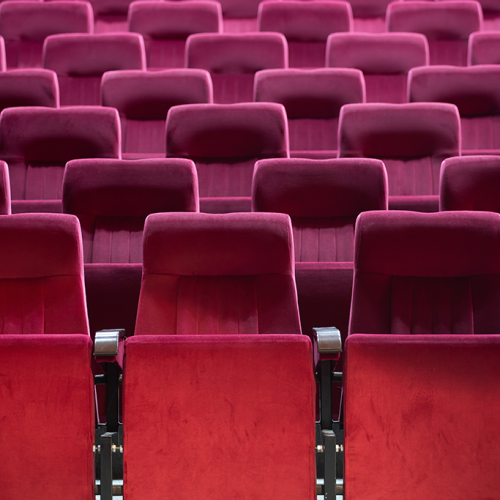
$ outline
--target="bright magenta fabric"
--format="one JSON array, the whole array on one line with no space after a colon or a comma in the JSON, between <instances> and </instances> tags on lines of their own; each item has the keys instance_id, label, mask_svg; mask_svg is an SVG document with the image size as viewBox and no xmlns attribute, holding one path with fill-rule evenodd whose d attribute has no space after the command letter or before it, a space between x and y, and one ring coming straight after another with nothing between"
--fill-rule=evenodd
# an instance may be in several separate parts
<instances>
[{"instance_id":1,"label":"bright magenta fabric","mask_svg":"<svg viewBox=\"0 0 500 500\"><path fill-rule=\"evenodd\" d=\"M6 215L11 214L11 203L10 184L10 180L9 176L8 165L4 161L0 161L0 215Z\"/></svg>"},{"instance_id":2,"label":"bright magenta fabric","mask_svg":"<svg viewBox=\"0 0 500 500\"><path fill-rule=\"evenodd\" d=\"M500 62L499 54L500 40L500 33L493 32L475 32L470 35L468 46L468 65L497 64Z\"/></svg>"}]
</instances>

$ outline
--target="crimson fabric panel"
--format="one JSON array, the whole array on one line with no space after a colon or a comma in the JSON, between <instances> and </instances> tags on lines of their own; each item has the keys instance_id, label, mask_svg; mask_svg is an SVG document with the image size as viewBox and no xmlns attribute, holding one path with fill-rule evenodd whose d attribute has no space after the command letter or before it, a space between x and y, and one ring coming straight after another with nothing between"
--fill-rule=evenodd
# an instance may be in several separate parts
<instances>
[{"instance_id":1,"label":"crimson fabric panel","mask_svg":"<svg viewBox=\"0 0 500 500\"><path fill-rule=\"evenodd\" d=\"M103 76L101 84L102 105L116 108L120 115L122 135L122 154L125 159L151 157L165 157L165 122L168 111L172 106L183 104L206 103L212 103L213 99L212 82L209 74L206 70L196 69L172 69L153 71L129 70L106 72Z\"/></svg>"},{"instance_id":2,"label":"crimson fabric panel","mask_svg":"<svg viewBox=\"0 0 500 500\"><path fill-rule=\"evenodd\" d=\"M475 32L470 35L468 47L468 66L487 64L500 64L500 33L492 32Z\"/></svg>"},{"instance_id":3,"label":"crimson fabric panel","mask_svg":"<svg viewBox=\"0 0 500 500\"><path fill-rule=\"evenodd\" d=\"M338 69L323 68L314 70L289 69L260 71L256 74L254 88L254 101L269 102L275 102L283 104L287 113L291 156L303 158L333 158L337 156L338 120L341 106L348 103L361 103L365 101L365 92L363 75L359 70L346 68Z\"/></svg>"},{"instance_id":4,"label":"crimson fabric panel","mask_svg":"<svg viewBox=\"0 0 500 500\"><path fill-rule=\"evenodd\" d=\"M500 354L500 336L423 336L355 335L347 339L346 352L347 362L345 387L345 457L344 496L346 500L390 498L421 499L465 498L474 483L474 498L495 498L500 486L498 473L500 452L498 441L492 438L500 425L499 406L500 372L498 362ZM464 366L474 367L464 370Z\"/></svg>"},{"instance_id":5,"label":"crimson fabric panel","mask_svg":"<svg viewBox=\"0 0 500 500\"><path fill-rule=\"evenodd\" d=\"M341 109L339 128L339 157L357 157L378 158L384 161L387 170L389 183L389 208L424 211L438 211L439 175L441 163L445 158L460 155L460 122L458 110L453 104L438 103L383 104L371 103L369 104L347 104Z\"/></svg>"},{"instance_id":6,"label":"crimson fabric panel","mask_svg":"<svg viewBox=\"0 0 500 500\"><path fill-rule=\"evenodd\" d=\"M81 1L67 1L47 2L23 1L4 2L0 3L0 34L5 40L7 63L8 68L33 68L42 66L42 54L43 42L47 36L60 33L93 33L93 13L91 5L87 2Z\"/></svg>"},{"instance_id":7,"label":"crimson fabric panel","mask_svg":"<svg viewBox=\"0 0 500 500\"><path fill-rule=\"evenodd\" d=\"M313 2L300 2L283 0L281 1L268 1L260 3L258 17L258 31L273 31L283 33L288 41L290 67L325 67L325 56L326 42L329 35L334 32L352 31L352 10L348 2L317 0Z\"/></svg>"},{"instance_id":8,"label":"crimson fabric panel","mask_svg":"<svg viewBox=\"0 0 500 500\"><path fill-rule=\"evenodd\" d=\"M326 53L326 67L337 67L356 68L363 71L366 89L366 102L375 102L403 103L407 102L407 74L412 67L429 65L429 50L427 40L424 35L415 33L334 33L328 37Z\"/></svg>"},{"instance_id":9,"label":"crimson fabric panel","mask_svg":"<svg viewBox=\"0 0 500 500\"><path fill-rule=\"evenodd\" d=\"M288 68L288 52L286 39L282 34L274 33L225 33L223 34L201 34L193 35L188 38L186 49L186 66L192 68L201 68L210 72L214 87L214 102L224 104L253 101L254 74L258 71L273 68Z\"/></svg>"},{"instance_id":10,"label":"crimson fabric panel","mask_svg":"<svg viewBox=\"0 0 500 500\"><path fill-rule=\"evenodd\" d=\"M219 2L194 0L187 2L175 2L141 1L133 2L130 7L128 23L130 31L140 33L144 38L145 42L148 68L170 68L177 67L182 69L185 65L185 50L186 40L189 35L197 33L211 32L218 33L222 32L222 17L221 8Z\"/></svg>"},{"instance_id":11,"label":"crimson fabric panel","mask_svg":"<svg viewBox=\"0 0 500 500\"><path fill-rule=\"evenodd\" d=\"M101 78L104 72L114 70L137 69L142 70L146 69L146 61L143 37L134 33L109 33L107 34L70 34L54 35L47 38L44 44L43 53L43 64L45 68L54 70L57 74L60 88L61 100L61 105L65 106L80 105L101 105L100 90Z\"/></svg>"},{"instance_id":12,"label":"crimson fabric panel","mask_svg":"<svg viewBox=\"0 0 500 500\"><path fill-rule=\"evenodd\" d=\"M11 203L10 184L10 180L9 176L8 165L4 161L0 161L0 215L11 215Z\"/></svg>"},{"instance_id":13,"label":"crimson fabric panel","mask_svg":"<svg viewBox=\"0 0 500 500\"><path fill-rule=\"evenodd\" d=\"M398 211L389 212L365 212L358 217L355 239L354 281L349 334L364 333L405 335L410 334L496 334L500 332L500 318L497 305L500 295L500 215L492 212L464 212L458 211L429 214Z\"/></svg>"}]
</instances>

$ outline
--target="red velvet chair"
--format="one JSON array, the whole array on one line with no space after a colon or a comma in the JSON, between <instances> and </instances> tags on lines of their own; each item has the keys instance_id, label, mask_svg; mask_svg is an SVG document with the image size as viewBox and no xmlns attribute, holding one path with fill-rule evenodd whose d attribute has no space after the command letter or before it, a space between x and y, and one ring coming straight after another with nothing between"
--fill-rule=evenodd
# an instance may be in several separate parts
<instances>
[{"instance_id":1,"label":"red velvet chair","mask_svg":"<svg viewBox=\"0 0 500 500\"><path fill-rule=\"evenodd\" d=\"M141 70L146 69L146 61L143 37L133 33L108 33L106 34L66 34L50 36L45 41L43 51L43 63L44 67L55 71L58 76L62 106L85 105L101 105L100 90L101 78L104 72L114 70L136 69Z\"/></svg>"},{"instance_id":2,"label":"red velvet chair","mask_svg":"<svg viewBox=\"0 0 500 500\"><path fill-rule=\"evenodd\" d=\"M223 34L201 34L193 35L188 38L186 49L186 67L205 69L211 73L214 89L214 103L229 104L239 102L251 102L253 98L254 75L258 71L273 68L286 68L288 64L288 54L286 40L283 35L276 33L228 33Z\"/></svg>"},{"instance_id":3,"label":"red velvet chair","mask_svg":"<svg viewBox=\"0 0 500 500\"><path fill-rule=\"evenodd\" d=\"M257 18L258 8L262 0L221 0L220 3L222 8L223 22L223 31L227 33L232 33L257 32Z\"/></svg>"},{"instance_id":4,"label":"red velvet chair","mask_svg":"<svg viewBox=\"0 0 500 500\"><path fill-rule=\"evenodd\" d=\"M120 158L120 125L117 111L111 108L93 107L80 107L59 109L39 107L5 108L0 116L0 157L9 164L13 212L61 211L62 182L66 161L78 158Z\"/></svg>"},{"instance_id":5,"label":"red velvet chair","mask_svg":"<svg viewBox=\"0 0 500 500\"><path fill-rule=\"evenodd\" d=\"M414 67L429 65L429 52L427 40L424 35L415 33L334 33L328 37L326 53L326 67L343 67L356 68L363 71L366 89L366 102L377 102L402 103L407 102L407 82L409 70Z\"/></svg>"},{"instance_id":6,"label":"red velvet chair","mask_svg":"<svg viewBox=\"0 0 500 500\"><path fill-rule=\"evenodd\" d=\"M477 1L464 0L441 2L415 1L401 2L397 1L390 3L387 9L387 30L391 32L415 32L424 34L428 38L430 53L430 64L449 64L461 66L467 65L467 47L469 35L474 32L482 30L483 18L481 6Z\"/></svg>"},{"instance_id":7,"label":"red velvet chair","mask_svg":"<svg viewBox=\"0 0 500 500\"><path fill-rule=\"evenodd\" d=\"M339 126L339 157L358 157L377 158L383 160L387 170L389 183L389 208L430 212L438 210L439 177L441 162L446 158L460 155L460 120L457 108L453 104L436 103L383 104L373 103L369 104L347 104L341 110Z\"/></svg>"},{"instance_id":8,"label":"red velvet chair","mask_svg":"<svg viewBox=\"0 0 500 500\"><path fill-rule=\"evenodd\" d=\"M434 66L426 68L416 68L410 71L409 78L409 101L414 102L448 102L456 105L461 116L462 154L466 155L489 154L499 154L500 150L500 125L498 124L500 116L500 66L494 65L471 66L473 67Z\"/></svg>"},{"instance_id":9,"label":"red velvet chair","mask_svg":"<svg viewBox=\"0 0 500 500\"><path fill-rule=\"evenodd\" d=\"M2 382L2 402L0 406L0 448L2 497L17 500L32 498L47 500L66 497L68 491L79 498L91 500L94 496L94 391L91 367L92 344L88 330L83 279L82 248L78 220L73 216L57 214L24 214L0 217L0 236L2 243L0 251L1 322L0 327L0 371ZM62 443L61 432L68 432L71 437L71 447Z\"/></svg>"},{"instance_id":10,"label":"red velvet chair","mask_svg":"<svg viewBox=\"0 0 500 500\"><path fill-rule=\"evenodd\" d=\"M287 114L291 156L305 158L332 158L337 156L337 146L338 124L340 109L346 103L365 103L365 89L363 75L359 70L346 68L338 69L324 68L313 70L288 69L259 71L255 76L254 95L255 101L266 102L276 102L284 105Z\"/></svg>"},{"instance_id":11,"label":"red velvet chair","mask_svg":"<svg viewBox=\"0 0 500 500\"><path fill-rule=\"evenodd\" d=\"M94 14L94 30L97 33L112 32L123 32L127 31L127 17L130 5L133 0L88 0L92 6Z\"/></svg>"},{"instance_id":12,"label":"red velvet chair","mask_svg":"<svg viewBox=\"0 0 500 500\"><path fill-rule=\"evenodd\" d=\"M101 86L102 105L116 108L120 115L122 134L122 157L128 159L150 157L165 157L165 122L168 111L172 106L181 104L212 103L212 82L209 74L206 70L192 69L170 69L172 70L152 71L128 70L108 72L103 75Z\"/></svg>"},{"instance_id":13,"label":"red velvet chair","mask_svg":"<svg viewBox=\"0 0 500 500\"><path fill-rule=\"evenodd\" d=\"M374 33L385 32L385 19L387 6L391 0L349 0L353 14L353 31L367 33Z\"/></svg>"},{"instance_id":14,"label":"red velvet chair","mask_svg":"<svg viewBox=\"0 0 500 500\"><path fill-rule=\"evenodd\" d=\"M221 8L219 2L194 0L189 2L141 1L131 3L128 20L129 31L140 33L144 38L145 42L148 68L162 68L185 67L185 47L188 36L197 33L211 32L216 33L222 32L222 17Z\"/></svg>"},{"instance_id":15,"label":"red velvet chair","mask_svg":"<svg viewBox=\"0 0 500 500\"><path fill-rule=\"evenodd\" d=\"M279 1L268 1L260 3L258 17L258 31L273 31L283 33L288 41L289 53L289 67L325 67L325 60L326 41L329 35L334 32L352 31L352 12L349 3L341 1L327 1L317 0L313 2L301 2L285 0Z\"/></svg>"},{"instance_id":16,"label":"red velvet chair","mask_svg":"<svg viewBox=\"0 0 500 500\"><path fill-rule=\"evenodd\" d=\"M500 7L498 3L494 0L478 0L481 6L483 14L483 22L484 30L489 31L498 31L500 28Z\"/></svg>"},{"instance_id":17,"label":"red velvet chair","mask_svg":"<svg viewBox=\"0 0 500 500\"><path fill-rule=\"evenodd\" d=\"M500 33L496 32L475 32L470 35L468 47L468 65L500 64Z\"/></svg>"},{"instance_id":18,"label":"red velvet chair","mask_svg":"<svg viewBox=\"0 0 500 500\"><path fill-rule=\"evenodd\" d=\"M5 40L7 63L8 68L33 68L42 66L42 54L43 42L47 36L60 33L93 33L93 14L91 5L87 2L77 1L40 2L32 1L16 1L14 2L1 2L0 7L0 34Z\"/></svg>"},{"instance_id":19,"label":"red velvet chair","mask_svg":"<svg viewBox=\"0 0 500 500\"><path fill-rule=\"evenodd\" d=\"M250 211L250 200L253 170L256 160L266 158L289 157L288 130L284 106L274 103L241 103L232 105L202 104L174 106L168 112L166 128L166 141L167 157L180 157L192 159L196 165L199 181L201 211L210 212L235 212Z\"/></svg>"}]
</instances>

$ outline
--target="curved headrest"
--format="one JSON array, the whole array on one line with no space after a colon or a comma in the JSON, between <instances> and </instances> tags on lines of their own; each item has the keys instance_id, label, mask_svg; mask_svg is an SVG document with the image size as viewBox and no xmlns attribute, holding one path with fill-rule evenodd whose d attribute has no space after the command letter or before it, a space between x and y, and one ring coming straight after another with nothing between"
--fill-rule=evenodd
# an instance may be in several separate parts
<instances>
[{"instance_id":1,"label":"curved headrest","mask_svg":"<svg viewBox=\"0 0 500 500\"><path fill-rule=\"evenodd\" d=\"M429 49L426 37L419 33L333 33L328 37L326 55L326 66L331 67L357 68L367 74L407 74L410 69L417 66L429 65Z\"/></svg>"},{"instance_id":2,"label":"curved headrest","mask_svg":"<svg viewBox=\"0 0 500 500\"><path fill-rule=\"evenodd\" d=\"M347 68L337 69L324 68L311 70L291 69L275 69L260 71L256 74L254 82L254 100L262 102L276 102L284 105L288 118L333 118L338 117L341 107L348 103L360 103L365 101L365 88L363 75L360 70Z\"/></svg>"},{"instance_id":3,"label":"curved headrest","mask_svg":"<svg viewBox=\"0 0 500 500\"><path fill-rule=\"evenodd\" d=\"M288 41L315 42L325 42L332 32L351 31L352 27L352 11L349 3L342 1L328 1L316 0L312 2L299 2L290 0L260 2L257 19L259 31L283 33Z\"/></svg>"},{"instance_id":4,"label":"curved headrest","mask_svg":"<svg viewBox=\"0 0 500 500\"><path fill-rule=\"evenodd\" d=\"M5 108L0 115L0 153L4 159L11 158L22 158L33 161L55 161L60 162L78 158L120 158L121 134L119 116L115 109L98 106L76 106L61 108L31 107Z\"/></svg>"},{"instance_id":5,"label":"curved headrest","mask_svg":"<svg viewBox=\"0 0 500 500\"><path fill-rule=\"evenodd\" d=\"M434 2L424 1L416 1L406 2L394 1L388 5L386 21L387 31L394 32L415 32L425 34L428 40L467 40L471 33L482 29L483 17L481 6L478 1L463 0L455 1L438 1Z\"/></svg>"},{"instance_id":6,"label":"curved headrest","mask_svg":"<svg viewBox=\"0 0 500 500\"><path fill-rule=\"evenodd\" d=\"M141 35L134 33L105 33L103 34L63 34L50 36L45 40L43 48L43 67L54 70L58 75L77 76L101 76L105 71L131 69L146 69L146 59L144 41Z\"/></svg>"},{"instance_id":7,"label":"curved headrest","mask_svg":"<svg viewBox=\"0 0 500 500\"><path fill-rule=\"evenodd\" d=\"M0 160L0 215L7 215L11 214L11 202L10 183L10 179L8 166L6 162Z\"/></svg>"},{"instance_id":8,"label":"curved headrest","mask_svg":"<svg viewBox=\"0 0 500 500\"><path fill-rule=\"evenodd\" d=\"M74 215L34 213L32 214L18 214L0 217L0 238L2 242L0 246L0 279L16 279L74 275L83 275L83 256L80 225L78 220Z\"/></svg>"},{"instance_id":9,"label":"curved headrest","mask_svg":"<svg viewBox=\"0 0 500 500\"><path fill-rule=\"evenodd\" d=\"M169 2L147 1L137 1L130 4L128 17L129 31L139 33L152 39L185 39L190 35L196 33L211 32L218 33L222 31L222 14L220 2L194 0L187 2Z\"/></svg>"},{"instance_id":10,"label":"curved headrest","mask_svg":"<svg viewBox=\"0 0 500 500\"><path fill-rule=\"evenodd\" d=\"M288 157L288 129L285 109L281 104L271 103L239 103L230 105L216 104L196 104L176 106L169 110L166 123L166 142L167 156L172 157L226 158L231 157L260 157L265 156Z\"/></svg>"},{"instance_id":11,"label":"curved headrest","mask_svg":"<svg viewBox=\"0 0 500 500\"><path fill-rule=\"evenodd\" d=\"M479 116L499 114L500 110L500 66L494 65L483 65L481 66L462 67L454 66L431 66L412 69L409 74L408 84L409 102L447 102L456 105L461 116Z\"/></svg>"},{"instance_id":12,"label":"curved headrest","mask_svg":"<svg viewBox=\"0 0 500 500\"><path fill-rule=\"evenodd\" d=\"M354 260L355 272L421 277L449 277L470 276L493 273L500 273L500 214L488 212L450 212L428 213L401 211L380 211L378 212L364 212L358 216L355 233L355 253Z\"/></svg>"},{"instance_id":13,"label":"curved headrest","mask_svg":"<svg viewBox=\"0 0 500 500\"><path fill-rule=\"evenodd\" d=\"M26 1L4 2L0 4L0 33L7 41L43 41L47 36L59 33L93 33L94 20L92 7L88 1L74 1L64 1L48 2Z\"/></svg>"},{"instance_id":14,"label":"curved headrest","mask_svg":"<svg viewBox=\"0 0 500 500\"><path fill-rule=\"evenodd\" d=\"M500 212L500 156L469 156L448 158L442 164L440 174L440 210L467 210Z\"/></svg>"},{"instance_id":15,"label":"curved headrest","mask_svg":"<svg viewBox=\"0 0 500 500\"><path fill-rule=\"evenodd\" d=\"M270 159L258 161L255 166L252 188L252 210L262 212L283 212L293 217L340 217L357 216L360 212L368 210L386 210L388 206L388 183L386 170L382 161L374 159L338 159L320 160L292 158L288 159Z\"/></svg>"},{"instance_id":16,"label":"curved headrest","mask_svg":"<svg viewBox=\"0 0 500 500\"><path fill-rule=\"evenodd\" d=\"M88 159L74 160L67 163L64 176L62 201L64 213L125 217L134 217L145 216L155 212L186 211L198 211L199 204L197 175L194 163L190 160L160 158L136 160Z\"/></svg>"},{"instance_id":17,"label":"curved headrest","mask_svg":"<svg viewBox=\"0 0 500 500\"><path fill-rule=\"evenodd\" d=\"M202 276L241 276L267 274L294 274L293 240L290 219L286 214L254 213L210 214L204 213L163 213L150 215L146 220L144 232L144 274L164 274Z\"/></svg>"},{"instance_id":18,"label":"curved headrest","mask_svg":"<svg viewBox=\"0 0 500 500\"><path fill-rule=\"evenodd\" d=\"M496 64L500 64L500 32L496 31L492 32L480 32L472 33L469 38L468 49L468 65Z\"/></svg>"},{"instance_id":19,"label":"curved headrest","mask_svg":"<svg viewBox=\"0 0 500 500\"><path fill-rule=\"evenodd\" d=\"M196 69L169 69L160 71L125 70L108 72L104 73L101 84L102 105L116 108L120 113L130 119L165 120L169 109L173 106L183 104L206 103L213 103L213 90L211 76L206 70Z\"/></svg>"},{"instance_id":20,"label":"curved headrest","mask_svg":"<svg viewBox=\"0 0 500 500\"><path fill-rule=\"evenodd\" d=\"M409 158L416 158L441 154L447 156L458 156L460 152L460 120L458 110L453 104L438 103L382 104L374 103L366 104L347 104L341 110L339 124L339 157Z\"/></svg>"},{"instance_id":21,"label":"curved headrest","mask_svg":"<svg viewBox=\"0 0 500 500\"><path fill-rule=\"evenodd\" d=\"M252 73L263 69L276 68L284 68L288 66L288 47L285 37L279 33L225 33L221 34L198 34L190 36L187 40L186 49L186 67L205 69L215 74L222 73L237 73L241 74Z\"/></svg>"}]
</instances>

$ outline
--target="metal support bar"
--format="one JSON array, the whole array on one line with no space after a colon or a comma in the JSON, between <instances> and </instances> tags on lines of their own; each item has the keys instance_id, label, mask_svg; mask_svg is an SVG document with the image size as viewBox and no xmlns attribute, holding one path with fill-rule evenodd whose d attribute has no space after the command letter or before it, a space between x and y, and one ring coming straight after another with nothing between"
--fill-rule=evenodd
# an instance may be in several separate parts
<instances>
[{"instance_id":1,"label":"metal support bar","mask_svg":"<svg viewBox=\"0 0 500 500\"><path fill-rule=\"evenodd\" d=\"M117 437L117 433L107 432L101 436L100 456L101 464L101 500L112 500L113 492L113 469L112 464L113 442L113 437Z\"/></svg>"},{"instance_id":2,"label":"metal support bar","mask_svg":"<svg viewBox=\"0 0 500 500\"><path fill-rule=\"evenodd\" d=\"M331 385L332 377L332 361L322 361L320 364L320 391L321 395L320 406L320 414L321 430L332 430L332 389Z\"/></svg>"},{"instance_id":3,"label":"metal support bar","mask_svg":"<svg viewBox=\"0 0 500 500\"><path fill-rule=\"evenodd\" d=\"M332 430L323 430L322 434L324 442L325 466L324 477L324 500L335 500L336 490L336 436Z\"/></svg>"},{"instance_id":4,"label":"metal support bar","mask_svg":"<svg viewBox=\"0 0 500 500\"><path fill-rule=\"evenodd\" d=\"M115 363L108 363L105 365L106 373L106 391L107 413L107 417L106 428L108 432L118 432L119 416L119 388L118 390L119 382L119 366Z\"/></svg>"}]
</instances>

